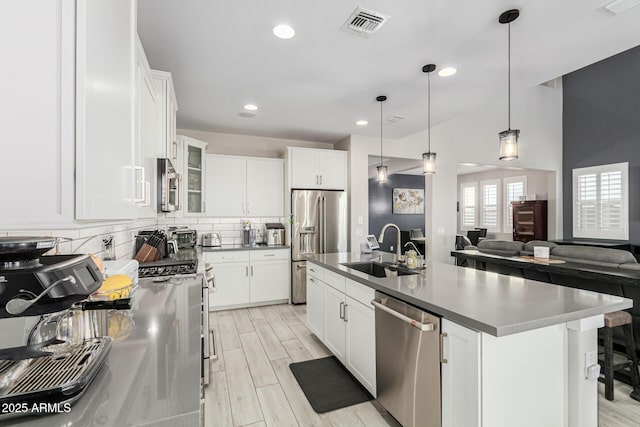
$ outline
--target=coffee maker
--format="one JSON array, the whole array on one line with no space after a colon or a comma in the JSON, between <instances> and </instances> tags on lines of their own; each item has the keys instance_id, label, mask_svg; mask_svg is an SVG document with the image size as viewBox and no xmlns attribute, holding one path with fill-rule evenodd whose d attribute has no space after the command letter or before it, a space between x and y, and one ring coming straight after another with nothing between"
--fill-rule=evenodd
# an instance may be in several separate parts
<instances>
[{"instance_id":1,"label":"coffee maker","mask_svg":"<svg viewBox=\"0 0 640 427\"><path fill-rule=\"evenodd\" d=\"M0 405L19 402L30 408L36 403L72 403L82 395L86 387L93 379L102 365L111 345L111 337L95 337L79 340L62 335L58 323L63 319L68 319L67 314L81 304L92 304L83 300L101 287L103 279L102 273L89 255L62 255L40 256L55 246L57 239L49 237L0 237ZM26 412L0 413L0 420L30 414Z\"/></svg>"}]
</instances>

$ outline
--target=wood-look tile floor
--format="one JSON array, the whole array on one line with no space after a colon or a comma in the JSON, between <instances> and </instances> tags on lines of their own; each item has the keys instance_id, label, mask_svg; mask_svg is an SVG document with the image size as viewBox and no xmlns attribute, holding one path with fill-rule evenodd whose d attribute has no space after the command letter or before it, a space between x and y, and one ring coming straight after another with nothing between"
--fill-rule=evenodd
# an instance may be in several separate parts
<instances>
[{"instance_id":1,"label":"wood-look tile floor","mask_svg":"<svg viewBox=\"0 0 640 427\"><path fill-rule=\"evenodd\" d=\"M205 393L205 426L272 426L276 427L297 426L332 426L341 427L364 426L400 426L377 403L371 401L319 415L314 412L289 369L289 363L330 356L330 352L306 327L306 305L276 305L210 313L210 323L216 334L218 360L211 363L211 375L210 384ZM629 398L631 386L615 381L615 401L611 402L604 399L604 386L599 384L599 427L623 427L640 426L640 403Z\"/></svg>"}]
</instances>

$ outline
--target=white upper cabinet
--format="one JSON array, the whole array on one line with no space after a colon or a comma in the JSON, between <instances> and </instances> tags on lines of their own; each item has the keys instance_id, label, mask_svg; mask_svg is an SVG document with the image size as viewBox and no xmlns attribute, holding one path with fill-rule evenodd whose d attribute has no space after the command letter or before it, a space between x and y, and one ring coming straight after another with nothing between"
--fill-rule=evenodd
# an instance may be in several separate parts
<instances>
[{"instance_id":1,"label":"white upper cabinet","mask_svg":"<svg viewBox=\"0 0 640 427\"><path fill-rule=\"evenodd\" d=\"M74 145L75 123L75 1L11 1L2 3L0 48L4 65L0 88L1 97L0 114L3 118L3 135L0 141L0 165L4 174L10 180L3 185L3 202L0 211L0 222L4 227L13 226L23 227L26 222L34 224L38 222L48 223L69 222L74 218Z\"/></svg>"},{"instance_id":2,"label":"white upper cabinet","mask_svg":"<svg viewBox=\"0 0 640 427\"><path fill-rule=\"evenodd\" d=\"M287 157L289 176L289 188L302 189L325 189L342 190L346 189L347 151L328 150L288 147Z\"/></svg>"},{"instance_id":3,"label":"white upper cabinet","mask_svg":"<svg viewBox=\"0 0 640 427\"><path fill-rule=\"evenodd\" d=\"M181 151L177 141L176 126L176 119L178 106L171 73L156 70L152 70L151 73L154 79L159 96L159 124L160 134L158 139L159 145L158 149L159 157L170 159L175 169L181 157L180 153Z\"/></svg>"},{"instance_id":4,"label":"white upper cabinet","mask_svg":"<svg viewBox=\"0 0 640 427\"><path fill-rule=\"evenodd\" d=\"M250 217L284 217L284 162L280 159L257 158L221 155L207 155L207 216Z\"/></svg>"},{"instance_id":5,"label":"white upper cabinet","mask_svg":"<svg viewBox=\"0 0 640 427\"><path fill-rule=\"evenodd\" d=\"M206 165L207 173L207 216L214 216L233 217L245 215L246 207L246 163L245 159L237 157L212 155L207 155Z\"/></svg>"},{"instance_id":6,"label":"white upper cabinet","mask_svg":"<svg viewBox=\"0 0 640 427\"><path fill-rule=\"evenodd\" d=\"M138 218L155 218L157 214L157 158L159 157L157 140L160 133L158 116L159 110L159 97L144 50L138 37L137 39L136 58L136 96L135 101L136 107L134 159L135 184L134 195L138 208Z\"/></svg>"},{"instance_id":7,"label":"white upper cabinet","mask_svg":"<svg viewBox=\"0 0 640 427\"><path fill-rule=\"evenodd\" d=\"M84 220L97 219L131 219L136 217L137 211L134 201L135 184L133 165L134 123L134 80L135 72L136 2L125 0L101 1L77 0L76 57L76 218Z\"/></svg>"},{"instance_id":8,"label":"white upper cabinet","mask_svg":"<svg viewBox=\"0 0 640 427\"><path fill-rule=\"evenodd\" d=\"M183 208L183 216L204 216L206 209L206 204L205 200L206 192L206 148L208 143L184 136L180 136L182 142L184 157L184 163L182 173L184 199Z\"/></svg>"},{"instance_id":9,"label":"white upper cabinet","mask_svg":"<svg viewBox=\"0 0 640 427\"><path fill-rule=\"evenodd\" d=\"M247 159L246 164L246 186L247 208L247 215L254 217L280 217L284 216L284 161L280 159Z\"/></svg>"}]
</instances>

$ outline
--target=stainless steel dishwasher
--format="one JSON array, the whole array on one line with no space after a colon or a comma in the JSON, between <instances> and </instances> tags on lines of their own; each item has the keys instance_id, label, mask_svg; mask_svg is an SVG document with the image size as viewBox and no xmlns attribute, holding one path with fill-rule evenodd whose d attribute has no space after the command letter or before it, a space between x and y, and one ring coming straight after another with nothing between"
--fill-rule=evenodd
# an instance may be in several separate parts
<instances>
[{"instance_id":1,"label":"stainless steel dishwasher","mask_svg":"<svg viewBox=\"0 0 640 427\"><path fill-rule=\"evenodd\" d=\"M375 308L377 378L377 400L395 419L405 427L441 427L441 342L439 318L380 292L376 292L372 303Z\"/></svg>"}]
</instances>

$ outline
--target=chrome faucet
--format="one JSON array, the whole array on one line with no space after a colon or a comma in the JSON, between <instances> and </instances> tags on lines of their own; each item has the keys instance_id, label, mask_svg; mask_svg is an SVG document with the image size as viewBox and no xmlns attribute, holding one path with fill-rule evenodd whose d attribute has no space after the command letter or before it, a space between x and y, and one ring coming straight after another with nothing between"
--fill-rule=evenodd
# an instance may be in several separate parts
<instances>
[{"instance_id":1,"label":"chrome faucet","mask_svg":"<svg viewBox=\"0 0 640 427\"><path fill-rule=\"evenodd\" d=\"M384 225L381 231L378 239L380 243L383 243L384 235L385 231L389 228L392 227L396 229L397 233L396 257L396 262L401 262L405 259L402 254L401 235L401 232L398 226L392 223L387 223L389 224Z\"/></svg>"}]
</instances>

